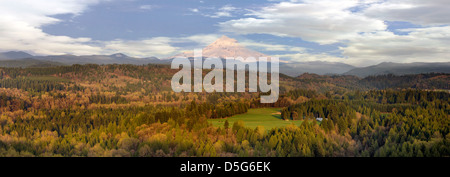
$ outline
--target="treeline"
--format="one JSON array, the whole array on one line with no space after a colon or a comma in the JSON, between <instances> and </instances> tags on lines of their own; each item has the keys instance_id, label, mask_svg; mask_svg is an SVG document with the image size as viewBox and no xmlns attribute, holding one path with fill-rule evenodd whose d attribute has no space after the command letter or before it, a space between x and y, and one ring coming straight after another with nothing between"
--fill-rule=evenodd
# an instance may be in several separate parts
<instances>
[{"instance_id":1,"label":"treeline","mask_svg":"<svg viewBox=\"0 0 450 177\"><path fill-rule=\"evenodd\" d=\"M359 98L368 100L364 101L359 100L314 100L304 103L291 106L283 110L282 117L289 119L294 119L293 115L299 115L305 119L317 117L323 118L320 124L321 129L328 133L337 132L343 136L351 136L351 140L347 143L356 143L355 149L356 155L363 156L446 156L450 155L450 135L449 131L450 119L448 115L450 112L450 107L448 99L449 93L443 92L434 92L414 91L411 90L407 91L374 91L364 94L358 93L362 97L349 97L355 99ZM391 104L389 103L376 103L380 98L383 100L392 100ZM418 98L416 102L409 103L408 100ZM406 100L399 99L395 101L393 100L400 97L406 98ZM375 100L373 95L377 95Z\"/></svg>"},{"instance_id":2,"label":"treeline","mask_svg":"<svg viewBox=\"0 0 450 177\"><path fill-rule=\"evenodd\" d=\"M306 119L311 120L315 120L318 118L322 118L323 128L327 132L334 128L328 125L328 123L338 128L338 132L343 135L346 133L346 129L356 117L356 111L348 107L349 103L333 100L313 100L305 103L299 104L294 105L282 110L282 114L281 117L286 120L289 119L298 120L302 120Z\"/></svg>"},{"instance_id":3,"label":"treeline","mask_svg":"<svg viewBox=\"0 0 450 177\"><path fill-rule=\"evenodd\" d=\"M402 88L431 89L446 89L446 90L450 89L450 74L444 73L430 73L426 74L404 75L399 76L391 74L374 76L369 76L357 82L363 87L381 89L386 89L391 88L395 89Z\"/></svg>"},{"instance_id":4,"label":"treeline","mask_svg":"<svg viewBox=\"0 0 450 177\"><path fill-rule=\"evenodd\" d=\"M341 75L321 75L306 73L294 78L294 80L300 82L297 87L315 90L321 92L344 90L361 90L365 91L375 89L381 90L384 89L407 89L414 88L412 89L445 90L450 89L450 74L446 73L432 73L422 74L400 75L395 75L391 74L383 75L370 76L363 78L359 78L355 76Z\"/></svg>"},{"instance_id":5,"label":"treeline","mask_svg":"<svg viewBox=\"0 0 450 177\"><path fill-rule=\"evenodd\" d=\"M449 93L441 91L431 92L429 91L409 89L404 91L386 90L373 90L364 95L364 100L374 101L378 103L386 103L390 104L401 103L410 103L414 104L421 103L437 101L450 101ZM361 96L355 96L355 99L359 99Z\"/></svg>"},{"instance_id":6,"label":"treeline","mask_svg":"<svg viewBox=\"0 0 450 177\"><path fill-rule=\"evenodd\" d=\"M57 75L66 73L75 72L80 72L87 73L92 70L96 70L100 68L100 65L92 64L87 64L83 65L77 64L73 64L75 65L67 66L58 66L42 68L1 68L2 72L0 72L2 77L8 76L12 78L20 77L21 76L31 76L29 75L38 76Z\"/></svg>"},{"instance_id":7,"label":"treeline","mask_svg":"<svg viewBox=\"0 0 450 177\"><path fill-rule=\"evenodd\" d=\"M224 118L229 117L238 114L242 114L247 112L249 108L249 103L241 100L242 101L234 102L223 102L215 104L212 104L208 102L201 103L199 104L194 101L191 102L191 104L187 105L186 110L190 110L191 116L197 117L201 115L205 115L207 119Z\"/></svg>"},{"instance_id":8,"label":"treeline","mask_svg":"<svg viewBox=\"0 0 450 177\"><path fill-rule=\"evenodd\" d=\"M295 90L291 90L285 94L287 95L286 96L290 97L295 100L302 96L308 98L314 98L318 96L318 92L317 94L314 90L298 89L293 89Z\"/></svg>"},{"instance_id":9,"label":"treeline","mask_svg":"<svg viewBox=\"0 0 450 177\"><path fill-rule=\"evenodd\" d=\"M14 79L6 79L0 80L0 87L3 88L14 88L21 89L26 91L35 92L46 92L58 90L64 90L66 89L65 85L61 84L60 82L47 80L35 80L24 78L16 78Z\"/></svg>"},{"instance_id":10,"label":"treeline","mask_svg":"<svg viewBox=\"0 0 450 177\"><path fill-rule=\"evenodd\" d=\"M89 97L89 101L90 103L107 104L115 103L118 104L124 104L129 102L124 98L119 95L109 96L97 94L98 95L92 95Z\"/></svg>"}]
</instances>

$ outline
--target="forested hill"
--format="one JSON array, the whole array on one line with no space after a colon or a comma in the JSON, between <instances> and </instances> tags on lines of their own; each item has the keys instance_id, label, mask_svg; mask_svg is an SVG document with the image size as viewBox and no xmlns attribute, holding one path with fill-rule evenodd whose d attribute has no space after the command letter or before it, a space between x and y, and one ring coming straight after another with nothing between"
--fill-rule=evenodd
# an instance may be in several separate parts
<instances>
[{"instance_id":1,"label":"forested hill","mask_svg":"<svg viewBox=\"0 0 450 177\"><path fill-rule=\"evenodd\" d=\"M143 65L118 64L102 65L91 64L81 65L76 64L71 66L59 66L35 68L0 68L0 79L15 79L19 77L26 77L23 79L31 79L35 76L51 76L55 78L63 79L86 86L100 88L111 91L124 91L133 92L143 89L152 93L171 92L170 81L177 70L170 69L170 66L153 64ZM291 77L280 73L280 89L281 93L298 88L318 91L318 92L359 90L384 89L407 89L450 90L450 74L446 73L437 73L423 74L405 75L399 76L390 74L386 75L370 76L362 79L356 76L344 75L321 75L305 73L297 77ZM204 76L207 71L203 72Z\"/></svg>"},{"instance_id":2,"label":"forested hill","mask_svg":"<svg viewBox=\"0 0 450 177\"><path fill-rule=\"evenodd\" d=\"M355 76L347 75L321 75L305 73L295 78L295 80L305 85L332 85L340 88L344 88L352 90L356 89L360 90L381 89L406 89L411 88L415 89L446 90L450 90L450 73L437 73L421 74L401 75L397 75L389 74L385 75L369 76L361 79Z\"/></svg>"},{"instance_id":3,"label":"forested hill","mask_svg":"<svg viewBox=\"0 0 450 177\"><path fill-rule=\"evenodd\" d=\"M22 68L29 67L48 67L59 66L63 66L64 64L58 62L46 61L28 58L23 58L25 59L7 60L0 60L0 67Z\"/></svg>"},{"instance_id":4,"label":"forested hill","mask_svg":"<svg viewBox=\"0 0 450 177\"><path fill-rule=\"evenodd\" d=\"M144 157L165 156L242 156L276 156L280 157L301 156L450 156L449 110L449 91L430 90L440 88L448 88L448 74L436 74L397 76L390 75L371 77L362 79L352 76L325 76L306 74L296 78L280 74L280 99L274 104L260 104L259 99L262 93L205 93L174 93L170 84L172 76L178 71L170 69L168 65L102 65L88 64L84 65L61 66L41 68L0 68L0 156L140 156ZM258 126L254 128L247 127L244 122L238 121L228 124L225 120L221 128L208 123L213 119L221 121L237 115L245 114L251 108L269 108L281 109L281 114L269 114L276 121L301 121L299 125L288 125L284 127L270 127ZM323 122L317 122L318 117L322 118Z\"/></svg>"},{"instance_id":5,"label":"forested hill","mask_svg":"<svg viewBox=\"0 0 450 177\"><path fill-rule=\"evenodd\" d=\"M400 75L414 74L427 73L450 73L450 62L430 63L419 63L421 62L413 63L400 63L384 62L377 65L370 66L361 68L356 68L344 73L344 75L354 75L363 78L368 76L383 75L391 74Z\"/></svg>"},{"instance_id":6,"label":"forested hill","mask_svg":"<svg viewBox=\"0 0 450 177\"><path fill-rule=\"evenodd\" d=\"M383 89L392 88L396 89L397 88L401 89L402 88L426 89L439 89L450 90L450 73L430 73L428 74L418 74L404 75L398 76L390 74L386 75L373 76L369 76L359 81L359 85L366 86L369 88Z\"/></svg>"}]
</instances>

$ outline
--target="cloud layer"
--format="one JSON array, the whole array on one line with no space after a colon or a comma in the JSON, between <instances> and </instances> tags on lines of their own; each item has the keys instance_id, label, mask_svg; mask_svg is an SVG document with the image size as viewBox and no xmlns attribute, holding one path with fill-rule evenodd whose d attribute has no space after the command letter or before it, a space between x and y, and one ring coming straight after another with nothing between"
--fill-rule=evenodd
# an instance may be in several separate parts
<instances>
[{"instance_id":1,"label":"cloud layer","mask_svg":"<svg viewBox=\"0 0 450 177\"><path fill-rule=\"evenodd\" d=\"M205 11L205 7L186 7L186 10L199 16L210 20L214 19L219 21L216 27L219 31L209 34L200 34L181 37L164 36L130 40L126 39L117 39L109 41L100 41L85 37L75 37L52 35L41 30L43 26L56 24L61 22L56 15L71 15L75 17L81 15L91 7L100 3L107 3L113 0L22 0L20 1L0 1L0 51L21 50L35 54L46 55L71 54L79 55L123 53L137 57L147 57L151 56L166 57L187 49L203 47L214 41L224 33L230 33L238 35L261 34L268 34L272 36L278 36L278 42L287 39L309 42L320 45L333 46L338 50L332 51L319 52L314 49L299 45L277 44L276 40L269 43L245 39L240 42L244 45L259 51L271 53L283 58L298 61L312 61L317 60L339 62L343 62L359 66L365 66L387 61L396 62L450 62L450 4L445 0L388 0L308 0L270 1L259 8L253 9L247 9L231 4L211 8ZM156 7L163 8L152 4L137 5L136 9L150 11ZM415 27L390 28L389 24L400 22L411 24ZM189 47L182 44L190 43Z\"/></svg>"},{"instance_id":2,"label":"cloud layer","mask_svg":"<svg viewBox=\"0 0 450 177\"><path fill-rule=\"evenodd\" d=\"M69 14L78 15L87 9L88 6L100 2L96 0L23 0L21 1L0 1L0 31L0 49L5 50L22 50L40 54L63 54L69 51L76 54L94 54L103 51L100 47L85 44L91 42L91 38L73 38L65 36L58 36L50 35L42 31L41 26L52 24L59 22L59 19L50 16L61 14Z\"/></svg>"},{"instance_id":3,"label":"cloud layer","mask_svg":"<svg viewBox=\"0 0 450 177\"><path fill-rule=\"evenodd\" d=\"M222 31L227 32L231 32L241 34L253 34L255 33L270 34L279 36L298 37L304 40L315 42L322 44L330 44L345 40L350 39L362 32L382 30L387 29L383 21L352 13L349 8L358 5L357 1L349 0L340 1L330 0L315 0L302 3L284 2L263 8L259 11L254 11L248 15L253 17L232 20L221 23Z\"/></svg>"},{"instance_id":4,"label":"cloud layer","mask_svg":"<svg viewBox=\"0 0 450 177\"><path fill-rule=\"evenodd\" d=\"M404 21L409 22L415 24L427 26L430 25L450 25L450 18L447 18L450 16L449 1L445 0L396 0L394 1L381 1L370 4L368 8L364 10L364 15L371 17L378 18L389 21Z\"/></svg>"},{"instance_id":5,"label":"cloud layer","mask_svg":"<svg viewBox=\"0 0 450 177\"><path fill-rule=\"evenodd\" d=\"M326 53L319 54L301 53L280 55L298 61L309 61L313 59L344 62L360 66L375 64L385 61L400 62L450 62L450 49L449 51L450 21L450 4L444 0L431 0L427 1L413 0L384 1L378 0L345 0L341 1L325 0L311 0L297 1L293 0L289 2L280 2L248 13L246 18L235 19L220 23L221 30L225 32L231 32L239 34L269 34L277 36L287 36L321 44L331 44L338 45L340 51L344 57L333 56ZM419 28L405 29L397 29L397 31L389 31L386 22L406 22L420 26ZM407 34L399 35L394 32L402 32Z\"/></svg>"}]
</instances>

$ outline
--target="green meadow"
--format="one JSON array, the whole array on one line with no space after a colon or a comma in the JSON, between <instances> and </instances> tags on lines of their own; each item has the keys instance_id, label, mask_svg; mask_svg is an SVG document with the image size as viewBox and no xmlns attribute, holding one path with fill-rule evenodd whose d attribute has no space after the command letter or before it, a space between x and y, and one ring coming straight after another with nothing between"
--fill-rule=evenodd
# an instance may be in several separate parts
<instances>
[{"instance_id":1,"label":"green meadow","mask_svg":"<svg viewBox=\"0 0 450 177\"><path fill-rule=\"evenodd\" d=\"M256 128L258 126L263 126L267 130L277 127L281 127L292 124L299 125L303 122L299 120L294 121L292 120L286 121L281 118L281 108L258 108L256 109L249 109L247 113L233 116L225 119L209 119L208 121L215 126L222 127L224 126L225 120L229 120L229 125L231 128L234 122L240 120L244 121L245 126L252 128Z\"/></svg>"}]
</instances>

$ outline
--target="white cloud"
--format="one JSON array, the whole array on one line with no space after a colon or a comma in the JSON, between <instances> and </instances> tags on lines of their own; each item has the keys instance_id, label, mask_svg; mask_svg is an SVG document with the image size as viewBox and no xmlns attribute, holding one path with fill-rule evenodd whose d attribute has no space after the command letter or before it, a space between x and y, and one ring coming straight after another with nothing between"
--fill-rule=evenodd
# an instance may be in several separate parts
<instances>
[{"instance_id":1,"label":"white cloud","mask_svg":"<svg viewBox=\"0 0 450 177\"><path fill-rule=\"evenodd\" d=\"M151 5L141 5L139 8L143 10L151 10L155 8L155 6Z\"/></svg>"},{"instance_id":2,"label":"white cloud","mask_svg":"<svg viewBox=\"0 0 450 177\"><path fill-rule=\"evenodd\" d=\"M23 0L21 1L0 1L0 31L0 49L5 50L22 50L40 54L64 54L68 52L75 54L95 54L102 50L98 47L88 45L84 44L92 40L88 38L73 38L65 36L56 36L47 34L40 28L45 25L57 23L59 20L50 16L60 14L69 14L78 15L87 9L88 6L100 2L97 0Z\"/></svg>"},{"instance_id":3,"label":"white cloud","mask_svg":"<svg viewBox=\"0 0 450 177\"><path fill-rule=\"evenodd\" d=\"M445 26L443 27L415 28L411 29L402 29L401 32L408 32L408 35L397 35L392 32L386 31L382 31L370 33L364 33L356 37L345 43L345 46L339 47L342 57L324 53L317 54L311 53L311 50L307 50L291 54L275 55L281 58L288 59L295 61L318 61L341 62L361 67L378 64L382 62L396 62L400 63L423 62L450 62L450 26Z\"/></svg>"},{"instance_id":4,"label":"white cloud","mask_svg":"<svg viewBox=\"0 0 450 177\"><path fill-rule=\"evenodd\" d=\"M386 31L373 33L367 33L355 38L348 43L347 46L341 48L342 54L351 58L353 64L366 66L367 65L390 61L397 62L450 62L450 29L449 25L444 27L437 27L423 28L407 29L401 30L410 33L407 35L395 35L394 33Z\"/></svg>"},{"instance_id":5,"label":"white cloud","mask_svg":"<svg viewBox=\"0 0 450 177\"><path fill-rule=\"evenodd\" d=\"M46 25L58 23L60 20L51 16L61 14L68 14L79 15L88 9L88 6L96 4L101 0L22 0L20 1L0 1L0 39L0 49L4 51L15 50L21 50L40 55L55 55L68 54L81 55L104 54L109 54L121 52L137 57L160 56L165 56L174 52L177 48L170 45L171 39L169 38L160 37L130 41L132 40L95 41L89 38L74 38L66 36L56 36L45 33L41 28ZM144 5L139 8L148 10L155 7L148 5Z\"/></svg>"},{"instance_id":6,"label":"white cloud","mask_svg":"<svg viewBox=\"0 0 450 177\"><path fill-rule=\"evenodd\" d=\"M200 11L196 8L190 8L189 10L192 12L197 13Z\"/></svg>"},{"instance_id":7,"label":"white cloud","mask_svg":"<svg viewBox=\"0 0 450 177\"><path fill-rule=\"evenodd\" d=\"M210 44L219 38L221 36L218 34L199 34L183 37L158 37L146 39L132 40L122 40L118 39L113 41L103 42L104 53L112 54L113 53L121 52L131 56L138 57L143 57L154 56L162 58L169 57L184 51L192 51L197 48L202 48ZM173 47L177 45L186 43L190 44L182 47Z\"/></svg>"},{"instance_id":8,"label":"white cloud","mask_svg":"<svg viewBox=\"0 0 450 177\"><path fill-rule=\"evenodd\" d=\"M180 42L178 43L187 42L192 42L197 44L197 47L201 47L202 48L205 46L210 44L219 38L220 38L221 35L217 34L196 34L198 35L193 35L185 37L176 38L172 38L173 42Z\"/></svg>"},{"instance_id":9,"label":"white cloud","mask_svg":"<svg viewBox=\"0 0 450 177\"><path fill-rule=\"evenodd\" d=\"M222 31L240 34L255 34L260 33L299 38L304 40L321 44L338 44L342 46L338 49L344 57L334 56L328 53L314 53L313 49L306 49L299 46L294 46L257 42L249 40L242 40L241 44L259 51L282 53L279 57L288 58L297 61L312 61L316 60L340 62L344 62L359 66L365 66L385 61L398 62L427 62L450 61L450 3L445 0L398 0L394 1L376 0L311 0L297 1L293 0L289 2L274 1L272 5L251 11L227 5L215 10L201 7L189 11L203 15L203 11L211 12L208 16L212 18L231 17L239 15L243 12L250 12L242 17L237 19L223 22L218 25ZM185 49L201 48L215 41L221 35L217 34L202 34L183 37L157 37L135 40L95 41L89 38L75 38L67 36L58 36L45 33L41 28L46 25L55 24L61 21L53 16L63 14L80 15L91 6L107 0L32 0L8 1L0 0L0 51L21 50L43 55L73 54L77 55L106 54L121 52L137 57L146 57L150 56L165 57L175 54ZM404 21L421 26L421 28L405 29L396 29L407 34L398 35L388 30L385 21ZM173 47L183 43L194 43L191 47ZM141 9L147 10L157 7L150 5L142 5Z\"/></svg>"},{"instance_id":10,"label":"white cloud","mask_svg":"<svg viewBox=\"0 0 450 177\"><path fill-rule=\"evenodd\" d=\"M253 34L262 33L280 36L299 37L307 41L311 41L323 44L331 44L350 39L362 32L385 30L386 26L382 20L367 17L357 13L354 13L349 9L360 4L357 0L346 0L342 1L328 0L308 0L301 3L287 2L277 3L246 15L251 17L227 21L219 24L223 32L231 32L239 34Z\"/></svg>"},{"instance_id":11,"label":"white cloud","mask_svg":"<svg viewBox=\"0 0 450 177\"><path fill-rule=\"evenodd\" d=\"M258 51L269 51L274 52L272 51L283 52L302 52L306 51L306 49L302 47L290 46L291 45L274 44L270 44L266 43L256 42L249 40L244 40L244 41L239 44L241 44L247 47L253 48L254 49Z\"/></svg>"},{"instance_id":12,"label":"white cloud","mask_svg":"<svg viewBox=\"0 0 450 177\"><path fill-rule=\"evenodd\" d=\"M206 16L212 18L230 17L234 16L231 14L237 10L239 9L230 5L226 5L217 10L217 12L216 12L211 15L207 14L203 16Z\"/></svg>"},{"instance_id":13,"label":"white cloud","mask_svg":"<svg viewBox=\"0 0 450 177\"><path fill-rule=\"evenodd\" d=\"M167 56L173 54L179 49L170 45L173 39L166 37L157 37L155 38L146 39L140 40L117 40L106 42L104 44L104 52L111 53L122 52L128 55L136 57L160 56Z\"/></svg>"},{"instance_id":14,"label":"white cloud","mask_svg":"<svg viewBox=\"0 0 450 177\"><path fill-rule=\"evenodd\" d=\"M450 4L448 0L397 0L393 1L382 1L375 3L371 4L368 8L364 10L364 14L370 17L378 18L389 21L406 21L414 24L426 26L433 25L446 25L450 24Z\"/></svg>"},{"instance_id":15,"label":"white cloud","mask_svg":"<svg viewBox=\"0 0 450 177\"><path fill-rule=\"evenodd\" d=\"M289 53L278 56L287 58L297 61L309 61L318 60L338 62L343 62L359 66L365 66L386 61L395 62L450 62L450 17L450 4L444 0L431 0L427 1L413 0L399 0L395 1L375 0L346 0L342 1L324 0L311 0L297 1L293 0L289 2L278 2L247 14L249 17L232 20L220 23L221 30L225 32L232 32L238 34L271 34L277 36L285 36L299 38L303 40L323 44L335 44L342 45L339 49L343 57L330 55L326 53L317 54L307 53L311 51L300 51L294 54ZM398 35L388 30L385 21L401 21L423 26L421 28L405 29L395 29L399 32L403 32L406 34ZM283 45L279 50L284 50Z\"/></svg>"}]
</instances>

